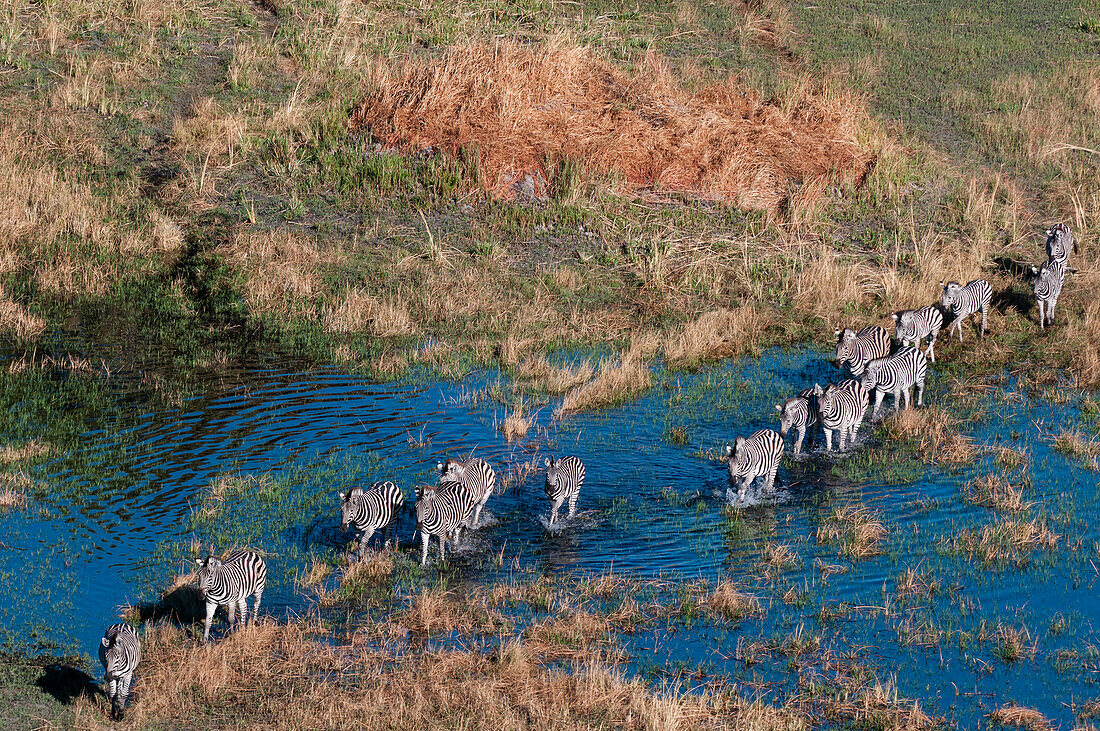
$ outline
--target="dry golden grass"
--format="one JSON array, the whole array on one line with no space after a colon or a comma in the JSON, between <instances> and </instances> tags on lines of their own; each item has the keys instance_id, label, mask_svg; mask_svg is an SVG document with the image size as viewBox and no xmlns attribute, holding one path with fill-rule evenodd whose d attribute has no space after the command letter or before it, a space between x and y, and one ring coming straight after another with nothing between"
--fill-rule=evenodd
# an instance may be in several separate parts
<instances>
[{"instance_id":1,"label":"dry golden grass","mask_svg":"<svg viewBox=\"0 0 1100 731\"><path fill-rule=\"evenodd\" d=\"M411 731L441 724L470 729L582 728L595 718L610 727L634 730L695 728L803 731L809 724L801 714L757 703L748 703L725 691L704 689L696 692L660 691L595 664L568 670L547 670L527 644L512 640L493 652L449 650L385 653L362 646L325 641L326 630L308 622L280 626L266 621L244 628L215 644L197 645L172 626L159 626L145 633L142 673L135 683L135 700L121 723L110 722L102 699L78 699L77 726L87 728L141 728L150 725L191 726L198 717L213 726L264 726L278 728L312 728L323 718L325 726Z\"/></svg>"},{"instance_id":2,"label":"dry golden grass","mask_svg":"<svg viewBox=\"0 0 1100 731\"><path fill-rule=\"evenodd\" d=\"M666 360L673 366L695 365L703 361L729 357L753 350L760 335L766 325L766 319L757 308L749 305L733 309L721 309L708 312L687 323L678 331L673 333L666 338L663 349Z\"/></svg>"},{"instance_id":3,"label":"dry golden grass","mask_svg":"<svg viewBox=\"0 0 1100 731\"><path fill-rule=\"evenodd\" d=\"M1012 704L1008 704L1000 707L987 716L992 722L1004 726L1009 726L1026 729L1030 731L1052 731L1057 727L1040 712L1036 710Z\"/></svg>"},{"instance_id":4,"label":"dry golden grass","mask_svg":"<svg viewBox=\"0 0 1100 731\"><path fill-rule=\"evenodd\" d=\"M736 584L728 581L721 581L703 599L704 606L713 613L734 621L739 621L747 617L763 614L763 608L758 598L749 594L743 593Z\"/></svg>"},{"instance_id":5,"label":"dry golden grass","mask_svg":"<svg viewBox=\"0 0 1100 731\"><path fill-rule=\"evenodd\" d=\"M596 376L585 384L578 386L566 393L554 414L556 419L569 413L586 410L619 402L649 387L650 383L650 369L648 361L639 349L633 347L616 358L603 361Z\"/></svg>"},{"instance_id":6,"label":"dry golden grass","mask_svg":"<svg viewBox=\"0 0 1100 731\"><path fill-rule=\"evenodd\" d=\"M1037 646L1032 640L1030 633L1026 627L1014 627L1000 623L993 632L989 635L988 639L996 643L996 653L999 658L1007 663L1015 662L1025 658L1030 658L1035 656L1037 652ZM982 633L986 630L983 626Z\"/></svg>"},{"instance_id":7,"label":"dry golden grass","mask_svg":"<svg viewBox=\"0 0 1100 731\"><path fill-rule=\"evenodd\" d=\"M565 158L582 161L588 170L621 177L627 187L684 192L724 199L742 208L777 209L786 198L792 182L809 182L838 174L848 177L859 174L866 163L854 135L865 114L859 101L842 91L795 85L789 97L774 105L763 102L757 93L732 81L690 94L679 88L661 57L649 52L637 74L630 76L587 50L559 39L536 51L514 42L453 47L441 59L406 58L399 69L380 63L370 91L351 114L350 130L367 129L386 145L414 151L430 146L455 153L463 149L477 148L483 188L500 197L515 196L515 183L530 175L554 185L553 170Z\"/></svg>"},{"instance_id":8,"label":"dry golden grass","mask_svg":"<svg viewBox=\"0 0 1100 731\"><path fill-rule=\"evenodd\" d=\"M1073 430L1064 430L1055 436L1053 442L1055 447L1058 451L1075 457L1086 466L1094 470L1100 470L1100 440L1093 439L1077 428Z\"/></svg>"},{"instance_id":9,"label":"dry golden grass","mask_svg":"<svg viewBox=\"0 0 1100 731\"><path fill-rule=\"evenodd\" d=\"M15 509L22 509L26 507L28 503L25 493L21 490L8 486L0 487L0 509L6 510Z\"/></svg>"},{"instance_id":10,"label":"dry golden grass","mask_svg":"<svg viewBox=\"0 0 1100 731\"><path fill-rule=\"evenodd\" d=\"M764 561L771 567L780 570L797 566L800 564L801 560L798 553L785 544L770 543L766 545L764 552Z\"/></svg>"},{"instance_id":11,"label":"dry golden grass","mask_svg":"<svg viewBox=\"0 0 1100 731\"><path fill-rule=\"evenodd\" d=\"M897 598L924 600L932 597L938 590L938 583L927 572L922 570L918 567L907 567L897 578L895 584L895 594Z\"/></svg>"},{"instance_id":12,"label":"dry golden grass","mask_svg":"<svg viewBox=\"0 0 1100 731\"><path fill-rule=\"evenodd\" d=\"M881 544L887 533L878 516L866 507L853 504L836 507L817 531L817 539L819 543L838 543L840 553L854 559L860 559L883 553Z\"/></svg>"},{"instance_id":13,"label":"dry golden grass","mask_svg":"<svg viewBox=\"0 0 1100 731\"><path fill-rule=\"evenodd\" d=\"M969 463L979 451L971 438L957 433L959 421L945 410L936 406L927 406L922 408L906 409L890 416L884 422L886 429L892 440L912 439L917 442L918 449L923 459L930 463Z\"/></svg>"},{"instance_id":14,"label":"dry golden grass","mask_svg":"<svg viewBox=\"0 0 1100 731\"><path fill-rule=\"evenodd\" d=\"M558 367L551 364L544 355L537 355L520 361L519 368L519 377L524 383L550 394L559 394L588 381L594 377L596 370L591 361L586 359L575 365Z\"/></svg>"},{"instance_id":15,"label":"dry golden grass","mask_svg":"<svg viewBox=\"0 0 1100 731\"><path fill-rule=\"evenodd\" d=\"M950 546L965 553L969 556L976 557L986 564L1006 562L1022 563L1033 550L1053 550L1062 536L1053 532L1042 519L1036 518L1028 521L1005 519L982 527L980 532L965 528L947 542Z\"/></svg>"},{"instance_id":16,"label":"dry golden grass","mask_svg":"<svg viewBox=\"0 0 1100 731\"><path fill-rule=\"evenodd\" d=\"M343 297L334 305L326 308L322 320L326 329L334 333L367 332L380 337L408 336L418 334L418 328L413 322L403 301L391 299L379 299L359 289L348 289Z\"/></svg>"},{"instance_id":17,"label":"dry golden grass","mask_svg":"<svg viewBox=\"0 0 1100 731\"><path fill-rule=\"evenodd\" d=\"M988 474L973 479L966 483L962 488L965 499L969 502L974 504L992 508L999 511L1017 513L1028 509L1032 504L1024 502L1022 487L1012 484L1003 474Z\"/></svg>"},{"instance_id":18,"label":"dry golden grass","mask_svg":"<svg viewBox=\"0 0 1100 731\"><path fill-rule=\"evenodd\" d=\"M47 455L53 451L53 446L47 442L36 440L32 440L21 446L8 445L0 448L0 463L5 464L27 460Z\"/></svg>"},{"instance_id":19,"label":"dry golden grass","mask_svg":"<svg viewBox=\"0 0 1100 731\"><path fill-rule=\"evenodd\" d=\"M526 413L527 409L522 403L514 408L512 412L504 419L500 426L500 432L505 437L506 441L510 442L525 437L533 422L533 417Z\"/></svg>"}]
</instances>

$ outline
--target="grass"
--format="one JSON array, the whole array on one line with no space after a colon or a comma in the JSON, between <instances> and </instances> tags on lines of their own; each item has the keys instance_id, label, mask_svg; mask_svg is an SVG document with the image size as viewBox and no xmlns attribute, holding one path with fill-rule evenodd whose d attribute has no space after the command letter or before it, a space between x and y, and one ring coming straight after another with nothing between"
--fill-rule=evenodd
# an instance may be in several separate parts
<instances>
[{"instance_id":1,"label":"grass","mask_svg":"<svg viewBox=\"0 0 1100 731\"><path fill-rule=\"evenodd\" d=\"M1018 513L1027 510L1032 504L1024 501L1022 487L1012 484L1003 474L989 474L972 479L963 486L963 493L966 500L973 504L989 507L1001 512Z\"/></svg>"},{"instance_id":2,"label":"grass","mask_svg":"<svg viewBox=\"0 0 1100 731\"><path fill-rule=\"evenodd\" d=\"M1053 532L1042 518L1034 518L1029 520L1005 518L984 526L980 530L964 529L949 537L941 540L941 546L951 553L961 553L980 560L983 565L1010 564L1020 567L1026 565L1033 551L1051 551L1057 547L1062 536Z\"/></svg>"},{"instance_id":3,"label":"grass","mask_svg":"<svg viewBox=\"0 0 1100 731\"><path fill-rule=\"evenodd\" d=\"M1005 704L987 715L992 722L1002 726L1026 729L1030 731L1050 731L1057 727L1040 712L1034 709L1012 704Z\"/></svg>"},{"instance_id":4,"label":"grass","mask_svg":"<svg viewBox=\"0 0 1100 731\"><path fill-rule=\"evenodd\" d=\"M881 522L879 516L867 507L854 504L838 506L826 517L823 523L817 530L817 541L823 544L837 544L839 554L857 560L881 554L883 550L881 545L887 534L886 529Z\"/></svg>"},{"instance_id":5,"label":"grass","mask_svg":"<svg viewBox=\"0 0 1100 731\"><path fill-rule=\"evenodd\" d=\"M1080 430L1064 430L1053 437L1054 448L1058 451L1076 458L1080 464L1094 471L1100 470L1100 440L1091 438Z\"/></svg>"}]
</instances>

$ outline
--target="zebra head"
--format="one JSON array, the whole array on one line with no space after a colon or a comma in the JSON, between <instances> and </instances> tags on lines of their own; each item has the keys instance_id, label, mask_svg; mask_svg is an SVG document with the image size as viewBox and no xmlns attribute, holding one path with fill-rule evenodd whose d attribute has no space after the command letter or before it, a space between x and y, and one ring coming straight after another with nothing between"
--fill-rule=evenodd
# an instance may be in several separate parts
<instances>
[{"instance_id":1,"label":"zebra head","mask_svg":"<svg viewBox=\"0 0 1100 731\"><path fill-rule=\"evenodd\" d=\"M732 448L727 444L728 467L731 481L748 474L750 467L750 461L745 453L744 447L746 442L745 437L737 437Z\"/></svg>"},{"instance_id":2,"label":"zebra head","mask_svg":"<svg viewBox=\"0 0 1100 731\"><path fill-rule=\"evenodd\" d=\"M911 310L907 310L900 313L894 313L893 318L896 324L896 338L900 340L912 340L915 336L915 312Z\"/></svg>"},{"instance_id":3,"label":"zebra head","mask_svg":"<svg viewBox=\"0 0 1100 731\"><path fill-rule=\"evenodd\" d=\"M879 382L882 368L887 359L885 358L874 359L868 362L859 382L865 390L869 390L875 387Z\"/></svg>"},{"instance_id":4,"label":"zebra head","mask_svg":"<svg viewBox=\"0 0 1100 731\"><path fill-rule=\"evenodd\" d=\"M105 675L108 680L122 673L125 669L125 656L119 642L118 633L103 637L101 642L100 657L105 670Z\"/></svg>"},{"instance_id":5,"label":"zebra head","mask_svg":"<svg viewBox=\"0 0 1100 731\"><path fill-rule=\"evenodd\" d=\"M842 329L844 330L837 329L835 332L838 338L834 363L838 368L852 356L857 335L855 331L849 328Z\"/></svg>"},{"instance_id":6,"label":"zebra head","mask_svg":"<svg viewBox=\"0 0 1100 731\"><path fill-rule=\"evenodd\" d=\"M222 561L212 555L208 555L206 559L196 559L196 563L199 567L198 575L200 592L204 595L213 587L215 579L220 572L222 567Z\"/></svg>"},{"instance_id":7,"label":"zebra head","mask_svg":"<svg viewBox=\"0 0 1100 731\"><path fill-rule=\"evenodd\" d=\"M962 285L954 281L940 283L943 289L941 299L942 305L946 308L950 308L957 300L962 289Z\"/></svg>"},{"instance_id":8,"label":"zebra head","mask_svg":"<svg viewBox=\"0 0 1100 731\"><path fill-rule=\"evenodd\" d=\"M441 483L445 481L461 481L463 475L465 471L465 466L462 461L455 458L448 458L445 462L437 464L437 469L440 474L439 481Z\"/></svg>"},{"instance_id":9,"label":"zebra head","mask_svg":"<svg viewBox=\"0 0 1100 731\"><path fill-rule=\"evenodd\" d=\"M559 482L559 472L560 458L556 459L544 458L544 464L546 468L546 486L549 488L556 488Z\"/></svg>"},{"instance_id":10,"label":"zebra head","mask_svg":"<svg viewBox=\"0 0 1100 731\"><path fill-rule=\"evenodd\" d=\"M341 503L341 530L347 531L353 519L358 511L362 498L362 489L357 487L348 493L338 492Z\"/></svg>"},{"instance_id":11,"label":"zebra head","mask_svg":"<svg viewBox=\"0 0 1100 731\"><path fill-rule=\"evenodd\" d=\"M785 437L791 428L800 428L806 424L806 408L798 408L807 400L800 397L793 397L788 399L782 404L776 404L776 408L780 413L780 429L779 433L781 437Z\"/></svg>"}]
</instances>

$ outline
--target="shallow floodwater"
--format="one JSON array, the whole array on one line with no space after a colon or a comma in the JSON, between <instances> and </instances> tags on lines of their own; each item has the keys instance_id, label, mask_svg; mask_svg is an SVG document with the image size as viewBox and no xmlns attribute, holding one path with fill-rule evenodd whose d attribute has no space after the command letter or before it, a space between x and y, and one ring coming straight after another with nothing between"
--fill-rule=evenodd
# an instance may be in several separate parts
<instances>
[{"instance_id":1,"label":"shallow floodwater","mask_svg":"<svg viewBox=\"0 0 1100 731\"><path fill-rule=\"evenodd\" d=\"M552 402L540 410L526 439L508 445L496 427L506 412L497 402L470 397L498 378L481 373L454 384L376 384L335 371L259 367L176 408L152 407L123 384L114 396L133 414L122 429L90 423L80 447L35 467L33 477L46 485L24 510L0 512L0 626L13 647L46 647L92 654L104 627L117 619L117 606L150 600L171 577L188 570L192 544L224 550L247 542L271 553L263 613L280 617L308 606L292 581L311 559L344 549L348 537L339 532L337 490L390 478L413 500L412 487L434 479L434 464L449 456L477 454L504 474L513 466L551 455L576 454L588 467L577 518L562 531L548 533L540 470L488 502L494 525L477 532L473 548L549 572L608 570L643 576L757 580L765 543L785 543L800 555L801 566L784 572L782 585L803 587L807 600L789 605L761 590L767 613L734 629L681 630L672 640L642 633L632 638L638 671L681 662L731 674L749 696L795 691L796 675L740 665L733 657L738 640L813 632L837 652L855 652L895 680L900 694L966 728L978 725L983 714L1009 701L1033 707L1065 726L1073 724L1072 706L1099 697L1100 639L1096 634L1100 525L1096 474L1051 448L1051 434L1078 422L1076 408L1035 402L997 386L988 393L986 416L967 430L979 445L1011 446L1030 455L1028 501L1062 538L1054 552L1035 552L1025 568L988 566L943 550L943 542L965 528L980 528L998 516L961 500L960 485L993 464L988 454L965 466L923 466L900 485L854 479L843 469L846 458L817 454L781 465L778 479L789 500L731 512L719 497L728 485L724 465L711 457L735 437L778 424L774 403L808 385L838 379L821 353L777 351L699 373L656 377L656 387L635 402L554 422ZM852 563L816 540L816 528L835 506L852 500L878 511L890 531L884 555ZM206 490L217 476L254 475L255 499L226 498L216 518L195 519ZM998 624L1027 629L1037 655L1015 662L999 660L995 643L972 639ZM940 588L931 601L907 605L891 601L896 579L908 566L927 571ZM898 639L925 622L947 632L936 645L903 644ZM413 520L406 514L398 530L403 549L412 551ZM825 564L848 569L842 573L821 570ZM939 395L934 378L926 396Z\"/></svg>"}]
</instances>

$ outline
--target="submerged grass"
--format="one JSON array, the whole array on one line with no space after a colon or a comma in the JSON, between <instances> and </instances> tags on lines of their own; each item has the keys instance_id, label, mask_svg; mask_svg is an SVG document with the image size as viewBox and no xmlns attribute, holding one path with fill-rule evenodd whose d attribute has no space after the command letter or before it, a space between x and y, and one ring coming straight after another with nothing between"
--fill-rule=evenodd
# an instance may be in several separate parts
<instances>
[{"instance_id":1,"label":"submerged grass","mask_svg":"<svg viewBox=\"0 0 1100 731\"><path fill-rule=\"evenodd\" d=\"M861 559L880 554L884 551L881 545L886 536L887 532L878 515L866 506L851 504L836 507L825 519L824 523L817 529L817 539L819 543L837 544L839 553L853 559Z\"/></svg>"}]
</instances>

